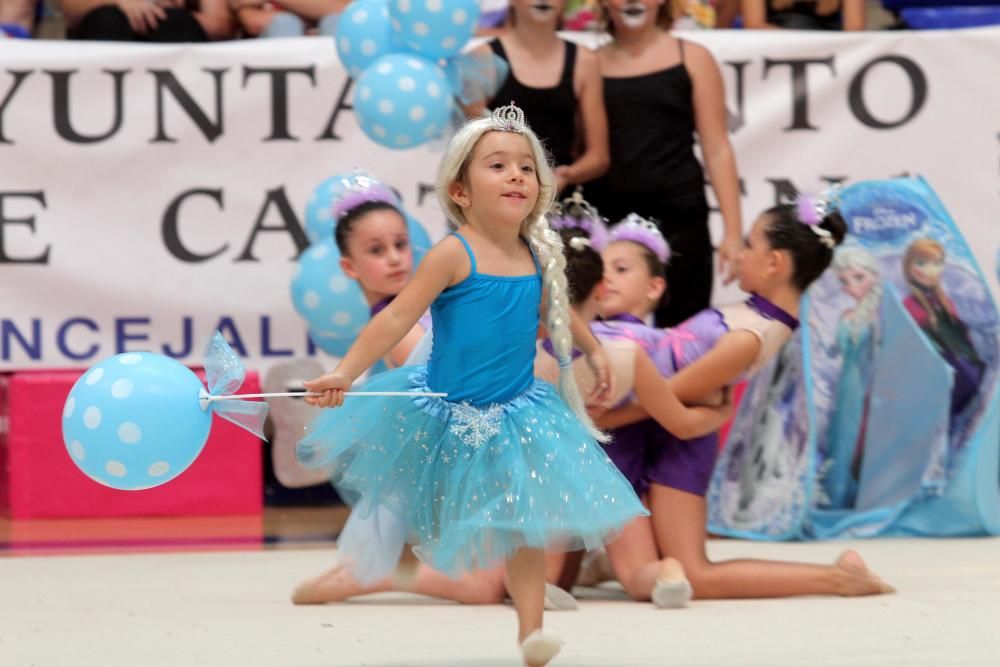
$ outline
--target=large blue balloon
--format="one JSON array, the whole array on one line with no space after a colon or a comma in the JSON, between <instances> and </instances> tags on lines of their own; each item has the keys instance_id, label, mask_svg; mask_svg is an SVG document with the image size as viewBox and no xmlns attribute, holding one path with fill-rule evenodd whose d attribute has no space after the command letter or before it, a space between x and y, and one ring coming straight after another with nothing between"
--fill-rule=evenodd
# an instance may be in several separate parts
<instances>
[{"instance_id":1,"label":"large blue balloon","mask_svg":"<svg viewBox=\"0 0 1000 667\"><path fill-rule=\"evenodd\" d=\"M340 253L332 238L328 238L314 244L299 257L298 266L291 284L292 299L295 309L307 321L310 337L315 344L329 354L340 357L344 355L360 331L369 320L369 307L357 283L344 275L339 263Z\"/></svg>"},{"instance_id":2,"label":"large blue balloon","mask_svg":"<svg viewBox=\"0 0 1000 667\"><path fill-rule=\"evenodd\" d=\"M338 54L342 63L353 78L357 78L360 73L380 57L398 50L394 42L390 22L388 0L354 0L344 11L337 23L335 38Z\"/></svg>"},{"instance_id":3,"label":"large blue balloon","mask_svg":"<svg viewBox=\"0 0 1000 667\"><path fill-rule=\"evenodd\" d=\"M432 62L418 56L396 53L378 59L358 77L354 98L354 106L361 128L367 136L377 143L393 149L412 148L440 135L445 129L450 119L452 108L452 90L442 69Z\"/></svg>"},{"instance_id":4,"label":"large blue balloon","mask_svg":"<svg viewBox=\"0 0 1000 667\"><path fill-rule=\"evenodd\" d=\"M87 476L104 485L121 490L136 490L154 487L174 479L192 464L203 448L211 427L212 413L201 408L198 397L204 386L194 373L178 362L162 355L141 352L116 355L93 366L74 385L64 405L63 430L64 442L72 460Z\"/></svg>"},{"instance_id":5,"label":"large blue balloon","mask_svg":"<svg viewBox=\"0 0 1000 667\"><path fill-rule=\"evenodd\" d=\"M333 204L343 193L345 183L351 172L347 172L329 177L320 183L313 191L310 197L305 210L305 229L307 236L312 243L330 238L334 224L332 209Z\"/></svg>"},{"instance_id":6,"label":"large blue balloon","mask_svg":"<svg viewBox=\"0 0 1000 667\"><path fill-rule=\"evenodd\" d=\"M478 0L391 0L390 11L392 29L395 40L411 51L433 59L447 58L459 53L475 32L480 12Z\"/></svg>"},{"instance_id":7,"label":"large blue balloon","mask_svg":"<svg viewBox=\"0 0 1000 667\"><path fill-rule=\"evenodd\" d=\"M339 174L325 180L315 188L308 202L305 215L307 236L312 243L331 238L335 224L333 217L333 209L352 188L357 186L358 177L363 176L393 194L391 204L402 210L402 204L392 188L362 170L357 170L346 174Z\"/></svg>"},{"instance_id":8,"label":"large blue balloon","mask_svg":"<svg viewBox=\"0 0 1000 667\"><path fill-rule=\"evenodd\" d=\"M422 225L415 217L408 213L405 213L408 229L408 233L413 254L413 263L414 267L418 264L423 257L429 251L433 244L428 234Z\"/></svg>"}]
</instances>

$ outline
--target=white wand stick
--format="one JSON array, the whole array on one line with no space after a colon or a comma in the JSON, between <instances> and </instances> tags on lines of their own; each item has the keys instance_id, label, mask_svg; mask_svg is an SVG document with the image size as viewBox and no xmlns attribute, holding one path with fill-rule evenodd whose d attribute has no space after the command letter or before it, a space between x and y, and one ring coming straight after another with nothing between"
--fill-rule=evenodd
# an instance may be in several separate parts
<instances>
[{"instance_id":1,"label":"white wand stick","mask_svg":"<svg viewBox=\"0 0 1000 667\"><path fill-rule=\"evenodd\" d=\"M205 396L204 399L208 402L254 398L320 396L320 393L312 392L279 392L275 393L243 394L214 396ZM422 392L394 391L378 392L348 391L343 394L347 396L392 397L412 396L421 397L447 397L448 393L432 392Z\"/></svg>"}]
</instances>

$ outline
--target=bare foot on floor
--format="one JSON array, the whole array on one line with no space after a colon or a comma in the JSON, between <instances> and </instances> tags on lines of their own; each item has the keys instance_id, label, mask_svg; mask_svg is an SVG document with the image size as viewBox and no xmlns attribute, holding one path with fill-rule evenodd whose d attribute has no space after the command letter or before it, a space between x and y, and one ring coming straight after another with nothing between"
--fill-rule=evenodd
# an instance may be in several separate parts
<instances>
[{"instance_id":1,"label":"bare foot on floor","mask_svg":"<svg viewBox=\"0 0 1000 667\"><path fill-rule=\"evenodd\" d=\"M871 572L859 554L853 550L846 550L836 560L834 566L843 575L840 588L840 594L844 596L857 596L894 593L896 589Z\"/></svg>"},{"instance_id":2,"label":"bare foot on floor","mask_svg":"<svg viewBox=\"0 0 1000 667\"><path fill-rule=\"evenodd\" d=\"M336 566L323 574L302 582L294 591L291 598L293 603L297 605L312 605L345 600L362 592L361 587L350 575L346 569L340 566Z\"/></svg>"}]
</instances>

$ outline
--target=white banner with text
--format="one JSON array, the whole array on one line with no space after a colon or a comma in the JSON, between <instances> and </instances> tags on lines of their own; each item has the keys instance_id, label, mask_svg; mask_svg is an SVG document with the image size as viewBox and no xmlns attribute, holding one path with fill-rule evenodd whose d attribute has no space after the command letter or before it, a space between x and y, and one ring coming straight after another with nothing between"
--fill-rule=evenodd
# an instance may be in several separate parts
<instances>
[{"instance_id":1,"label":"white banner with text","mask_svg":"<svg viewBox=\"0 0 1000 667\"><path fill-rule=\"evenodd\" d=\"M251 368L263 369L282 359L316 354L292 305L289 288L298 255L307 247L302 217L311 192L325 178L359 165L400 191L406 207L437 240L445 227L431 190L442 142L406 151L390 151L363 136L351 108L351 86L329 39L250 40L209 46L155 46L9 40L3 44L0 71L0 369L88 366L118 352L146 350L166 354L196 366L211 332L220 328ZM880 179L902 174L925 175L962 229L997 295L996 260L1000 237L1000 88L988 84L1000 67L1000 29L953 32L837 34L721 31L684 34L713 50L724 74L731 131L744 190L743 213L746 228L760 210L787 199L795 189L818 191L830 181ZM715 291L718 302L738 296L729 288Z\"/></svg>"}]
</instances>

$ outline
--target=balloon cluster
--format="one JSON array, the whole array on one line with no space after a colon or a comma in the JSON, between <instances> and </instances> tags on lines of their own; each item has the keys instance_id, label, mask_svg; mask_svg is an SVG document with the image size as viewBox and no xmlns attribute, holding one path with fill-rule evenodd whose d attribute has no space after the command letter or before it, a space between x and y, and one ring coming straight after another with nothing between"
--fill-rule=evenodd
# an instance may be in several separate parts
<instances>
[{"instance_id":1,"label":"balloon cluster","mask_svg":"<svg viewBox=\"0 0 1000 667\"><path fill-rule=\"evenodd\" d=\"M354 107L363 132L375 142L395 150L414 147L440 135L446 128L452 115L456 86L449 72L454 70L453 63L475 31L480 12L478 0L354 0L345 10L337 25L335 40L339 57L355 82Z\"/></svg>"},{"instance_id":2,"label":"balloon cluster","mask_svg":"<svg viewBox=\"0 0 1000 667\"><path fill-rule=\"evenodd\" d=\"M356 170L326 179L316 187L306 207L305 224L311 246L300 255L291 285L292 302L297 312L307 323L311 340L321 349L334 356L342 357L369 319L369 307L357 283L344 275L340 265L341 254L333 236L338 217L364 201L385 201L403 212L406 219L415 266L432 245L429 236L419 221L403 210L401 202L392 189L364 171Z\"/></svg>"}]
</instances>

